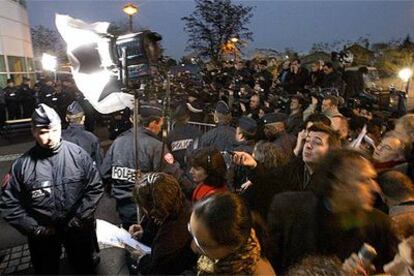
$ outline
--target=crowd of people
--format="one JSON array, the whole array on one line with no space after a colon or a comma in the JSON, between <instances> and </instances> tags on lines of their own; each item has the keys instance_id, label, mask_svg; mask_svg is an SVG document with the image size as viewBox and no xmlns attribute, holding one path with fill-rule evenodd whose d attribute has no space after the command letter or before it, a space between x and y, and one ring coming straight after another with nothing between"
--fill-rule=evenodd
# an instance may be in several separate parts
<instances>
[{"instance_id":1,"label":"crowd of people","mask_svg":"<svg viewBox=\"0 0 414 276\"><path fill-rule=\"evenodd\" d=\"M330 61L312 63L311 73L301 65L300 59L286 60L276 75L269 72L266 61L239 62L206 69L200 79L191 79L184 74L172 79L172 98L171 127L165 132L166 112L154 96L140 102L137 149L134 149L134 129L130 129L117 136L104 155L95 136L84 129L86 113L77 101L67 104L63 112L55 105L41 101L32 116L32 131L37 143L35 147L15 161L3 184L0 205L3 217L28 237L34 268L38 274L57 273L60 245L64 243L70 261L77 264L80 273L91 273L97 249L93 223L95 209L105 189L116 201L116 209L123 226L134 238L151 247L151 254L135 251L128 255L130 272L144 274L259 275L366 275L385 272L391 275L410 275L414 273L414 260L411 253L414 249L414 201L413 170L414 114L397 114L375 109L369 103L349 104L364 88L365 68L349 73ZM361 251L365 243L375 250L375 256L367 261ZM63 119L68 127L61 132ZM133 121L135 109L128 120ZM318 88L316 95L311 88Z\"/></svg>"}]
</instances>

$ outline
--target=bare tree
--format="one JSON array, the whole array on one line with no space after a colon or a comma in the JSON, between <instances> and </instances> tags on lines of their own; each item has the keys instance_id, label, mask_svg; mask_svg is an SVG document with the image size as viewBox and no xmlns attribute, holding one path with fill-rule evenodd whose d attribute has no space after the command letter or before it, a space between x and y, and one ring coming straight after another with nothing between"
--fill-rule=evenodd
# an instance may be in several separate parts
<instances>
[{"instance_id":1,"label":"bare tree","mask_svg":"<svg viewBox=\"0 0 414 276\"><path fill-rule=\"evenodd\" d=\"M66 52L66 47L64 42L58 32L53 30L49 29L42 25L39 25L31 28L32 45L33 47L35 57L40 57L43 53L47 53L58 57L59 61L63 62L67 61Z\"/></svg>"},{"instance_id":2,"label":"bare tree","mask_svg":"<svg viewBox=\"0 0 414 276\"><path fill-rule=\"evenodd\" d=\"M214 62L220 62L222 50L232 37L236 37L240 40L245 41L251 41L253 33L247 27L253 15L252 13L253 7L247 6L240 4L234 4L229 0L196 0L196 6L194 11L191 15L181 18L185 23L184 30L189 34L188 45L188 49L195 51L202 57L209 58Z\"/></svg>"}]
</instances>

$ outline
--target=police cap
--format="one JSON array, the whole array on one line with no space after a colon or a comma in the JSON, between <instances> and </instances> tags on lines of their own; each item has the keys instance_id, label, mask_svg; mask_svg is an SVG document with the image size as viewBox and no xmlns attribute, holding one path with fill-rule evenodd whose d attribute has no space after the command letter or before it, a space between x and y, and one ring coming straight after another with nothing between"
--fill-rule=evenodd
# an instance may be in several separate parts
<instances>
[{"instance_id":1,"label":"police cap","mask_svg":"<svg viewBox=\"0 0 414 276\"><path fill-rule=\"evenodd\" d=\"M230 113L230 109L228 105L225 101L220 100L216 105L215 111L217 112L225 115Z\"/></svg>"},{"instance_id":2,"label":"police cap","mask_svg":"<svg viewBox=\"0 0 414 276\"><path fill-rule=\"evenodd\" d=\"M187 117L190 116L190 112L186 104L179 104L175 110L173 114L174 119L179 120Z\"/></svg>"},{"instance_id":3,"label":"police cap","mask_svg":"<svg viewBox=\"0 0 414 276\"><path fill-rule=\"evenodd\" d=\"M250 134L255 134L257 129L257 122L253 119L249 117L244 116L239 119L238 123L239 128L246 132Z\"/></svg>"},{"instance_id":4,"label":"police cap","mask_svg":"<svg viewBox=\"0 0 414 276\"><path fill-rule=\"evenodd\" d=\"M144 104L140 106L140 114L142 118L159 117L161 118L163 115L163 111L161 106L152 104Z\"/></svg>"},{"instance_id":5,"label":"police cap","mask_svg":"<svg viewBox=\"0 0 414 276\"><path fill-rule=\"evenodd\" d=\"M61 121L59 116L56 111L45 104L39 104L39 105L35 110L32 115L32 126L36 128L53 128L61 125Z\"/></svg>"},{"instance_id":6,"label":"police cap","mask_svg":"<svg viewBox=\"0 0 414 276\"><path fill-rule=\"evenodd\" d=\"M288 117L286 114L282 113L268 113L263 116L263 121L265 125L279 122L283 122L285 123L288 118Z\"/></svg>"},{"instance_id":7,"label":"police cap","mask_svg":"<svg viewBox=\"0 0 414 276\"><path fill-rule=\"evenodd\" d=\"M74 101L68 106L66 111L67 115L74 116L82 116L84 115L84 111L80 104L76 101Z\"/></svg>"}]
</instances>

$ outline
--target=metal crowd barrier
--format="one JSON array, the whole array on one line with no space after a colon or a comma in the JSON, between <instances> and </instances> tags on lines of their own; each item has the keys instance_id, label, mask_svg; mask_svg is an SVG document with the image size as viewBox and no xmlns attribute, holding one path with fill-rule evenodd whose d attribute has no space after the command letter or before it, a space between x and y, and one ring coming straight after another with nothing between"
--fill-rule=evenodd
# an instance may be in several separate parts
<instances>
[{"instance_id":1,"label":"metal crowd barrier","mask_svg":"<svg viewBox=\"0 0 414 276\"><path fill-rule=\"evenodd\" d=\"M10 140L12 135L23 133L29 133L31 128L31 118L24 118L26 119L6 120L4 124L0 129L0 136L4 137L5 139Z\"/></svg>"},{"instance_id":2,"label":"metal crowd barrier","mask_svg":"<svg viewBox=\"0 0 414 276\"><path fill-rule=\"evenodd\" d=\"M190 122L192 121L188 122L188 124L192 125L198 128L203 134L212 129L217 125L213 124L204 123L196 122Z\"/></svg>"}]
</instances>

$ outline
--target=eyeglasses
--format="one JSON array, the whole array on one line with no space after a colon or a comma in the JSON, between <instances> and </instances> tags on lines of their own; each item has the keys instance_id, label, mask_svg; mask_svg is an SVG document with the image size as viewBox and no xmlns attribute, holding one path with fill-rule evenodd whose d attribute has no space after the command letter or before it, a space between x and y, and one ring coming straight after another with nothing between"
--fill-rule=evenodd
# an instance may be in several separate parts
<instances>
[{"instance_id":1,"label":"eyeglasses","mask_svg":"<svg viewBox=\"0 0 414 276\"><path fill-rule=\"evenodd\" d=\"M192 232L191 227L189 222L187 225L187 227L188 231L191 235L195 243L195 244L199 250L200 250L203 255L207 256L207 254L205 250L201 247L198 240Z\"/></svg>"}]
</instances>

